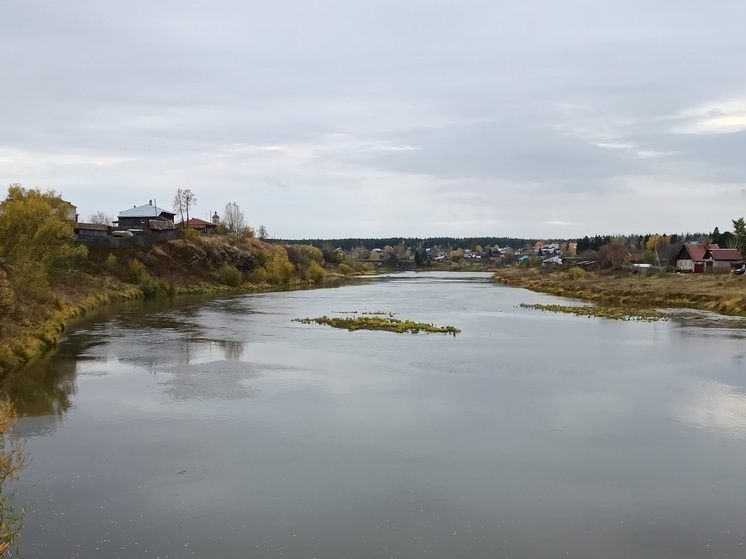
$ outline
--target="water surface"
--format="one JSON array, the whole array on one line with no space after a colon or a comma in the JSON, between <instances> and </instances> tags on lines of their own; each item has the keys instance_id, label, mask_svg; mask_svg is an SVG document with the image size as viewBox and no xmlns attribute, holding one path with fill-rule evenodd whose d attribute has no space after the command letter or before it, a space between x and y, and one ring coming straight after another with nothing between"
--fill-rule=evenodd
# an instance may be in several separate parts
<instances>
[{"instance_id":1,"label":"water surface","mask_svg":"<svg viewBox=\"0 0 746 559\"><path fill-rule=\"evenodd\" d=\"M521 309L517 304L565 302L561 299L489 283L487 274L408 273L330 289L124 305L78 324L54 353L5 386L24 415L19 430L33 459L16 490L29 509L20 548L25 557L260 558L476 557L697 558L746 556L746 332L741 325L715 321L622 322ZM455 326L463 331L457 336L338 330L290 320L353 311L387 311L401 318Z\"/></svg>"}]
</instances>

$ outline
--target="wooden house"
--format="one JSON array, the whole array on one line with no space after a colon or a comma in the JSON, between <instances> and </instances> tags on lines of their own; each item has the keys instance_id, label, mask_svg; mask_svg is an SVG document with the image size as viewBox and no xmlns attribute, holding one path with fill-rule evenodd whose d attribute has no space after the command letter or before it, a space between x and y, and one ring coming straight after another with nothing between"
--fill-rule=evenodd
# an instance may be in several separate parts
<instances>
[{"instance_id":1,"label":"wooden house","mask_svg":"<svg viewBox=\"0 0 746 559\"><path fill-rule=\"evenodd\" d=\"M681 248L676 258L676 266L679 271L686 272L703 273L705 270L705 255L708 249L719 249L718 244L710 244L686 243Z\"/></svg>"},{"instance_id":2,"label":"wooden house","mask_svg":"<svg viewBox=\"0 0 746 559\"><path fill-rule=\"evenodd\" d=\"M730 273L734 266L743 262L743 258L738 249L732 248L709 248L704 255L705 271L710 271L718 273Z\"/></svg>"},{"instance_id":3,"label":"wooden house","mask_svg":"<svg viewBox=\"0 0 746 559\"><path fill-rule=\"evenodd\" d=\"M89 239L105 239L109 237L111 227L104 224L84 223L77 222L74 227L74 232L77 238L82 241Z\"/></svg>"},{"instance_id":4,"label":"wooden house","mask_svg":"<svg viewBox=\"0 0 746 559\"><path fill-rule=\"evenodd\" d=\"M196 218L192 218L188 220L177 225L180 228L193 229L199 231L203 233L213 233L217 228L217 224Z\"/></svg>"},{"instance_id":5,"label":"wooden house","mask_svg":"<svg viewBox=\"0 0 746 559\"><path fill-rule=\"evenodd\" d=\"M136 206L131 209L123 211L118 214L117 228L121 230L129 230L137 232L155 232L174 229L174 220L175 214L154 205L151 199L148 204L140 206Z\"/></svg>"}]
</instances>

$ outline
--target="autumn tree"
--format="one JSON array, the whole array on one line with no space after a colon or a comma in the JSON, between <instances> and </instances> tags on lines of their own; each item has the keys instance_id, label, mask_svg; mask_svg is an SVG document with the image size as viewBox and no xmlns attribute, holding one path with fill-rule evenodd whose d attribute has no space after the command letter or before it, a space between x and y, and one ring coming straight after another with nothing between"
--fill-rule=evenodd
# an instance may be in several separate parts
<instances>
[{"instance_id":1,"label":"autumn tree","mask_svg":"<svg viewBox=\"0 0 746 559\"><path fill-rule=\"evenodd\" d=\"M25 189L20 184L10 185L7 197L0 205L0 255L7 257L16 270L26 269L30 271L34 270L39 274L47 275L69 270L75 266L79 259L87 255L87 247L74 244L73 220L68 220L69 204L65 202L53 191L42 192L37 189Z\"/></svg>"},{"instance_id":2,"label":"autumn tree","mask_svg":"<svg viewBox=\"0 0 746 559\"><path fill-rule=\"evenodd\" d=\"M599 267L609 269L620 269L623 265L627 252L624 246L614 243L603 245L600 249L598 255L598 261Z\"/></svg>"}]
</instances>

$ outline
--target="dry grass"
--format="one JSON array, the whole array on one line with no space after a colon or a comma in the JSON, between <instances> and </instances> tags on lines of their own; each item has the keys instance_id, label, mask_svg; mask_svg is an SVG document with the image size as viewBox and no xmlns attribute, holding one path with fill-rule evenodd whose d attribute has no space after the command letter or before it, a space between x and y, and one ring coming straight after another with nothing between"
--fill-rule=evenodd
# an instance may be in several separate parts
<instances>
[{"instance_id":1,"label":"dry grass","mask_svg":"<svg viewBox=\"0 0 746 559\"><path fill-rule=\"evenodd\" d=\"M522 270L514 268L504 268L495 272L493 280L509 285L523 287L531 290L590 301L623 306L646 307L679 307L703 309L734 315L746 315L746 278L730 275L694 274L657 274L653 275L589 273L573 279L566 271L547 272L536 270Z\"/></svg>"}]
</instances>

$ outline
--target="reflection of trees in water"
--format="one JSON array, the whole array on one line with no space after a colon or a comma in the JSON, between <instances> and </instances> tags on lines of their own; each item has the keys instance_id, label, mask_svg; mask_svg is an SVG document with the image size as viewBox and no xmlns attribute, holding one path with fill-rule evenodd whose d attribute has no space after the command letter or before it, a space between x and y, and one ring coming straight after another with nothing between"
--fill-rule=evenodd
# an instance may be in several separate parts
<instances>
[{"instance_id":1,"label":"reflection of trees in water","mask_svg":"<svg viewBox=\"0 0 746 559\"><path fill-rule=\"evenodd\" d=\"M244 355L245 344L242 342L226 340L221 341L216 342L224 351L226 360L238 360Z\"/></svg>"},{"instance_id":2,"label":"reflection of trees in water","mask_svg":"<svg viewBox=\"0 0 746 559\"><path fill-rule=\"evenodd\" d=\"M3 383L2 388L16 407L17 412L22 416L51 416L62 417L72 406L71 397L77 393L76 376L77 358L67 355L54 357L50 359L38 362L6 378Z\"/></svg>"}]
</instances>

